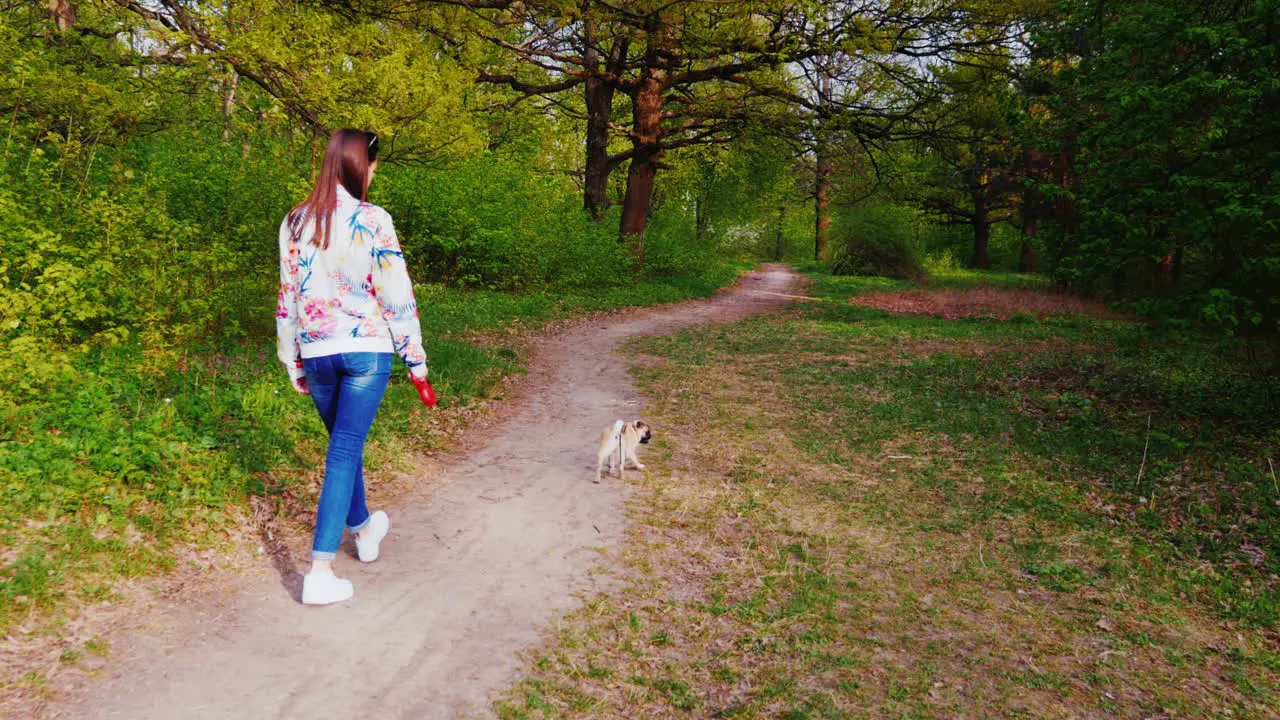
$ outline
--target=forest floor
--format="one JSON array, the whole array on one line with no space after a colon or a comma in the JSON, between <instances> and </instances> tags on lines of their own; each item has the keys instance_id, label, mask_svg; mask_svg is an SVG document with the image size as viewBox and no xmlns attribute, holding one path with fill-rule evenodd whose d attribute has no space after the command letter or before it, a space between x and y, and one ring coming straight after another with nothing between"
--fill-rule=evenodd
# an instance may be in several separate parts
<instances>
[{"instance_id":1,"label":"forest floor","mask_svg":"<svg viewBox=\"0 0 1280 720\"><path fill-rule=\"evenodd\" d=\"M584 319L536 340L527 374L454 455L436 458L411 485L417 488L388 507L394 526L378 563L366 567L342 556L336 570L356 583L355 599L338 607L304 608L297 601L307 538L301 528L279 527L258 560L239 564L240 574L215 570L203 577L192 577L178 599L153 601L128 624L74 657L29 712L41 718L208 718L352 716L429 718L488 712L490 696L518 676L517 650L539 641L539 627L578 604L574 588L602 589L590 572L604 550L617 545L626 527L622 507L630 487L616 480L593 485L595 450L601 428L640 412L625 358L612 352L622 341L697 324L732 321L784 306L794 273L768 265L714 298Z\"/></svg>"},{"instance_id":2,"label":"forest floor","mask_svg":"<svg viewBox=\"0 0 1280 720\"><path fill-rule=\"evenodd\" d=\"M1012 276L953 277L928 285L816 274L785 312L626 344L656 438L628 506L629 530L582 607L553 624L543 643L525 652L525 677L494 704L502 718L1206 717L1280 717L1280 637L1276 632L1280 497L1268 460L1276 455L1275 379L1246 355L1193 335L1179 338Z\"/></svg>"},{"instance_id":3,"label":"forest floor","mask_svg":"<svg viewBox=\"0 0 1280 720\"><path fill-rule=\"evenodd\" d=\"M525 717L1276 717L1280 693L1279 495L1269 461L1276 455L1275 380L1251 356L1193 335L1173 336L1018 276L952 274L926 285L811 273L806 281L774 265L714 299L587 319L535 340L530 370L455 454L435 457L390 509L394 526L382 560L369 567L341 557L338 569L357 583L354 601L331 609L302 608L295 600L306 535L296 526L242 574L193 578L177 599L154 601L145 616L70 662L36 718L223 718L371 714L400 718ZM650 421L656 438L641 454L649 469L593 485L594 444L600 430L617 417Z\"/></svg>"}]
</instances>

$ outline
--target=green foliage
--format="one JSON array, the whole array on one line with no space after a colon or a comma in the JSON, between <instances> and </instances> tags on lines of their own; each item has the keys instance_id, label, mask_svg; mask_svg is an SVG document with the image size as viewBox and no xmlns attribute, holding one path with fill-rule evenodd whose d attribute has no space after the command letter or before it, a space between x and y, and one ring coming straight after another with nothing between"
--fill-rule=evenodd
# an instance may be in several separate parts
<instances>
[{"instance_id":1,"label":"green foliage","mask_svg":"<svg viewBox=\"0 0 1280 720\"><path fill-rule=\"evenodd\" d=\"M971 225L948 225L926 222L921 224L920 241L920 250L924 257L925 270L932 272L929 266L936 266L941 270L950 271L968 267L973 253L974 234ZM1012 272L1018 270L1018 263L1024 243L1029 242L1038 250L1042 250L1042 243L1036 238L1028 238L1020 231L1007 223L991 225L988 249L992 269Z\"/></svg>"},{"instance_id":2,"label":"green foliage","mask_svg":"<svg viewBox=\"0 0 1280 720\"><path fill-rule=\"evenodd\" d=\"M868 204L840 215L833 227L837 245L830 264L832 273L839 275L883 276L900 279L916 279L924 276L916 235L922 221L918 213L908 207L887 203Z\"/></svg>"},{"instance_id":3,"label":"green foliage","mask_svg":"<svg viewBox=\"0 0 1280 720\"><path fill-rule=\"evenodd\" d=\"M1078 179L1066 188L1075 203L1075 216L1064 218L1051 246L1060 277L1078 288L1132 300L1153 299L1144 309L1196 317L1228 331L1277 333L1280 326L1280 196L1276 182L1280 168L1280 121L1271 109L1280 95L1280 42L1275 33L1280 6L1273 2L1187 4L1170 0L1102 7L1091 0L1062 2L1056 23L1042 25L1038 36L1045 61L1032 81L1047 112L1041 113L1040 139L1047 149L1066 151Z\"/></svg>"},{"instance_id":4,"label":"green foliage","mask_svg":"<svg viewBox=\"0 0 1280 720\"><path fill-rule=\"evenodd\" d=\"M625 249L616 241L616 233L601 223L593 222L583 213L576 193L554 178L532 174L516 161L502 161L491 155L473 157L446 169L418 170L406 168L387 174L373 196L392 210L398 230L405 238L405 248L426 277L466 287L517 290L554 286L570 288L607 287L620 284L630 277L631 267Z\"/></svg>"},{"instance_id":5,"label":"green foliage","mask_svg":"<svg viewBox=\"0 0 1280 720\"><path fill-rule=\"evenodd\" d=\"M308 483L325 432L307 398L294 394L282 378L270 339L258 335L239 342L221 342L206 351L190 345L170 364L159 366L140 339L94 349L53 352L59 367L34 394L0 394L0 544L11 550L0 569L0 628L5 628L34 608L46 609L66 596L83 596L88 578L109 588L116 578L151 574L169 567L175 542L202 542L238 514L250 495L312 502L319 487ZM734 268L720 265L699 276L655 280L606 291L511 294L480 291L461 292L430 284L419 285L434 383L444 409L466 406L489 395L500 376L519 370L519 358L511 348L479 346L449 338L523 323L534 324L588 310L600 310L708 295L733 278ZM408 445L438 446L443 440L402 419L417 411L416 391L396 377L384 405L384 415L402 420L376 424L372 435L374 463L394 462L391 450ZM256 311L270 316L269 304Z\"/></svg>"},{"instance_id":6,"label":"green foliage","mask_svg":"<svg viewBox=\"0 0 1280 720\"><path fill-rule=\"evenodd\" d=\"M307 191L324 140L292 119L294 95L275 99L211 55L172 64L91 32L53 33L42 8L32 4L0 19L0 107L6 108L0 175L0 468L0 634L34 609L43 613L65 599L104 600L116 578L161 572L172 563L175 543L207 542L242 515L249 495L305 504L314 498L310 478L324 434L307 399L292 394L273 354L278 224ZM374 23L339 24L310 8L291 16L254 2L191 8L219 38L232 33L243 13L262 12L261 22L228 42L244 71L286 68L300 75L298 89L327 122L373 126L393 160L381 165L371 198L387 207L397 224L417 286L433 377L445 410L486 397L499 378L520 368L515 350L466 343L471 334L540 323L578 313L706 296L733 279L740 266L723 262L714 237L695 238L691 212L673 201L654 217L647 274L637 275L614 230L585 216L577 189L563 170L568 126L519 109L490 124L489 150L479 150L485 116L462 107L484 95L464 86L461 64L430 41L411 42L403 27L383 33ZM372 438L384 461L406 445L436 446L443 440L402 423L379 423ZM127 27L138 18L82 3L80 21L88 29ZM396 379L385 402L388 416L416 413L416 393ZM299 29L333 31L311 44L279 41ZM366 54L346 55L351 39L359 40ZM160 45L178 39L151 26Z\"/></svg>"},{"instance_id":7,"label":"green foliage","mask_svg":"<svg viewBox=\"0 0 1280 720\"><path fill-rule=\"evenodd\" d=\"M800 179L795 171L792 150L754 128L728 145L689 148L674 152L675 170L662 174L652 225L661 235L646 242L646 261L678 268L680 262L698 262L698 257L717 255L739 258L799 259L809 257L813 230L813 208L798 199ZM669 238L692 237L678 249L687 259L678 260Z\"/></svg>"},{"instance_id":8,"label":"green foliage","mask_svg":"<svg viewBox=\"0 0 1280 720\"><path fill-rule=\"evenodd\" d=\"M38 393L76 352L133 341L141 348L144 374L169 365L192 346L266 331L271 322L258 311L275 286L269 271L276 259L270 239L279 220L288 178L277 155L248 160L215 142L181 152L161 137L135 143L128 151L98 150L96 168L52 145L30 147L20 169L4 175L6 186L0 195L4 256L0 261L0 296L6 309L0 323L5 337L17 350L0 361L14 382L0 396L27 397Z\"/></svg>"},{"instance_id":9,"label":"green foliage","mask_svg":"<svg viewBox=\"0 0 1280 720\"><path fill-rule=\"evenodd\" d=\"M976 518L1000 511L1030 511L1085 527L1112 527L1143 540L1149 552L1165 559L1172 582L1223 616L1266 627L1280 619L1280 540L1274 530L1280 520L1274 466L1280 454L1280 382L1233 345L1206 343L1202 337L1181 337L1140 324L1071 316L1033 321L1025 317L999 322L981 319L950 321L911 315L896 315L848 304L847 297L872 290L906 289L910 284L818 275L810 293L833 301L811 312L824 330L810 342L831 348L851 341L883 353L921 341L937 347L930 353L903 352L891 361L858 363L837 373L825 393L857 426L806 431L806 446L873 452L885 441L908 432L949 439L967 459L969 471L988 482L970 510ZM1077 568L1028 550L1024 567L1054 591L1069 592L1086 580ZM958 278L936 278L940 286L966 287L985 278L968 272ZM828 369L789 369L794 383L832 375ZM1020 480L1028 475L1061 484L1056 490L1032 490ZM1023 350L1029 342L1041 346L1034 353Z\"/></svg>"},{"instance_id":10,"label":"green foliage","mask_svg":"<svg viewBox=\"0 0 1280 720\"><path fill-rule=\"evenodd\" d=\"M1021 198L1022 188L1016 176L1014 159L1019 152L1013 139L1011 89L1008 80L1008 58L998 54L964 59L964 65L936 69L935 73L944 91L945 99L930 110L938 115L941 128L928 139L930 154L917 160L927 179L915 191L921 206L959 225L970 226L970 249L964 254L967 266L986 270L995 266L990 255L990 235L994 224L1011 217Z\"/></svg>"},{"instance_id":11,"label":"green foliage","mask_svg":"<svg viewBox=\"0 0 1280 720\"><path fill-rule=\"evenodd\" d=\"M646 273L656 276L673 276L698 272L715 264L721 255L714 236L706 235L701 238L697 236L694 214L683 206L666 204L655 212L651 217L644 249L644 266Z\"/></svg>"}]
</instances>

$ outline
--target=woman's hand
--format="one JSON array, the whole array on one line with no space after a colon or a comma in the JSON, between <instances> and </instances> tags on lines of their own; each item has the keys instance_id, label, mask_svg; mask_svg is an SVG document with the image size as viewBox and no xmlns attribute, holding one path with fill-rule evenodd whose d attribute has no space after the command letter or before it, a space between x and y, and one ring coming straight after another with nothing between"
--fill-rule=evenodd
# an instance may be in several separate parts
<instances>
[{"instance_id":1,"label":"woman's hand","mask_svg":"<svg viewBox=\"0 0 1280 720\"><path fill-rule=\"evenodd\" d=\"M426 407L435 407L437 402L435 391L425 376L420 378L410 373L410 380L417 390L421 401Z\"/></svg>"},{"instance_id":2,"label":"woman's hand","mask_svg":"<svg viewBox=\"0 0 1280 720\"><path fill-rule=\"evenodd\" d=\"M291 380L292 385L296 392L305 395L309 395L309 389L306 377L302 376Z\"/></svg>"}]
</instances>

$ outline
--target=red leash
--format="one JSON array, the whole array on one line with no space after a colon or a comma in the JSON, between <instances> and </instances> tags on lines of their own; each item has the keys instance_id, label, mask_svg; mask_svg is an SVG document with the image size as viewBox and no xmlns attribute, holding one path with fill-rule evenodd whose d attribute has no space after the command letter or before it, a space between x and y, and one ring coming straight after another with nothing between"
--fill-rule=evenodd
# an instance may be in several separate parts
<instances>
[{"instance_id":1,"label":"red leash","mask_svg":"<svg viewBox=\"0 0 1280 720\"><path fill-rule=\"evenodd\" d=\"M410 373L410 380L417 390L420 399L425 406L430 407L435 407L437 403L436 393L426 377L418 378Z\"/></svg>"}]
</instances>

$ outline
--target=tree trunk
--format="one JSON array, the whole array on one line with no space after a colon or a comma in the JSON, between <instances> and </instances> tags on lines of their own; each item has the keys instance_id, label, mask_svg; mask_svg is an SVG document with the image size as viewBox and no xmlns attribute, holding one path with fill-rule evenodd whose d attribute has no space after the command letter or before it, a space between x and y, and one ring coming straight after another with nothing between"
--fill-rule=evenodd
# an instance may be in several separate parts
<instances>
[{"instance_id":1,"label":"tree trunk","mask_svg":"<svg viewBox=\"0 0 1280 720\"><path fill-rule=\"evenodd\" d=\"M648 143L637 143L636 152L631 161L628 173L626 193L623 202L623 208L620 229L621 241L629 244L637 262L643 261L643 237L646 230L656 171L656 161L660 150Z\"/></svg>"},{"instance_id":2,"label":"tree trunk","mask_svg":"<svg viewBox=\"0 0 1280 720\"><path fill-rule=\"evenodd\" d=\"M649 47L645 58L646 64L632 93L633 117L632 135L633 154L630 164L620 226L621 240L629 245L638 263L643 263L643 237L647 227L657 165L662 155L662 113L665 92L669 78L670 48L669 26L655 17L648 30Z\"/></svg>"},{"instance_id":3,"label":"tree trunk","mask_svg":"<svg viewBox=\"0 0 1280 720\"><path fill-rule=\"evenodd\" d=\"M974 241L973 252L969 266L974 269L990 269L989 240L991 223L989 213L989 203L985 192L978 192L973 194L974 211L972 222L974 233Z\"/></svg>"},{"instance_id":4,"label":"tree trunk","mask_svg":"<svg viewBox=\"0 0 1280 720\"><path fill-rule=\"evenodd\" d=\"M1177 246L1174 250L1167 252L1158 263L1156 270L1157 286L1164 295L1172 295L1177 289L1181 278L1182 270L1183 250L1181 246Z\"/></svg>"},{"instance_id":5,"label":"tree trunk","mask_svg":"<svg viewBox=\"0 0 1280 720\"><path fill-rule=\"evenodd\" d=\"M1074 191L1076 187L1076 176L1074 170L1074 154L1070 151L1064 151L1058 154L1053 170L1055 183L1068 192L1060 193L1054 204L1054 215L1063 232L1069 237L1077 236L1079 228L1079 219L1077 215L1074 199ZM1073 136L1067 139L1074 141Z\"/></svg>"},{"instance_id":6,"label":"tree trunk","mask_svg":"<svg viewBox=\"0 0 1280 720\"><path fill-rule=\"evenodd\" d=\"M834 168L831 159L824 119L819 119L815 135L815 185L814 189L815 207L815 232L814 261L822 261L827 253L831 220L829 209L831 179L834 173ZM832 76L824 67L819 87L819 102L824 109L829 106L832 94Z\"/></svg>"},{"instance_id":7,"label":"tree trunk","mask_svg":"<svg viewBox=\"0 0 1280 720\"><path fill-rule=\"evenodd\" d=\"M602 220L611 204L608 194L608 183L611 172L608 150L609 140L609 127L614 91L614 87L597 77L590 77L585 83L585 97L587 113L586 136L586 153L584 187L584 206L594 220Z\"/></svg>"},{"instance_id":8,"label":"tree trunk","mask_svg":"<svg viewBox=\"0 0 1280 720\"><path fill-rule=\"evenodd\" d=\"M1018 273L1035 273L1038 259L1035 247L1030 238L1025 238L1022 244L1018 269Z\"/></svg>"},{"instance_id":9,"label":"tree trunk","mask_svg":"<svg viewBox=\"0 0 1280 720\"><path fill-rule=\"evenodd\" d=\"M1018 273L1032 273L1036 271L1037 259L1036 252L1033 241L1039 229L1039 197L1034 189L1026 188L1023 194L1022 221L1022 230L1023 238L1018 269Z\"/></svg>"},{"instance_id":10,"label":"tree trunk","mask_svg":"<svg viewBox=\"0 0 1280 720\"><path fill-rule=\"evenodd\" d=\"M782 262L784 255L784 230L786 211L786 205L781 205L778 209L778 223L775 236L774 253L773 261L777 262Z\"/></svg>"},{"instance_id":11,"label":"tree trunk","mask_svg":"<svg viewBox=\"0 0 1280 720\"><path fill-rule=\"evenodd\" d=\"M223 84L223 102L222 107L223 121L222 140L228 140L231 135L235 99L239 78L239 74L232 68L228 68L229 75Z\"/></svg>"},{"instance_id":12,"label":"tree trunk","mask_svg":"<svg viewBox=\"0 0 1280 720\"><path fill-rule=\"evenodd\" d=\"M1171 251L1164 254L1159 261L1155 262L1154 283L1156 291L1159 295L1166 296L1170 295L1172 291L1172 284L1171 280L1173 272L1174 253Z\"/></svg>"},{"instance_id":13,"label":"tree trunk","mask_svg":"<svg viewBox=\"0 0 1280 720\"><path fill-rule=\"evenodd\" d=\"M56 29L60 32L67 31L76 25L78 21L76 7L68 0L47 0L47 6L52 16Z\"/></svg>"},{"instance_id":14,"label":"tree trunk","mask_svg":"<svg viewBox=\"0 0 1280 720\"><path fill-rule=\"evenodd\" d=\"M583 68L589 75L584 83L585 103L587 115L585 145L584 190L584 207L593 219L599 221L604 217L610 205L608 183L612 168L608 155L609 130L615 86L600 77L601 63L600 45L595 23L588 18L583 24ZM625 52L625 47L616 39L612 53ZM590 7L584 2L582 9L585 16ZM617 58L613 57L610 62L616 62Z\"/></svg>"},{"instance_id":15,"label":"tree trunk","mask_svg":"<svg viewBox=\"0 0 1280 720\"><path fill-rule=\"evenodd\" d=\"M828 153L828 149L821 138L817 150L815 168L815 236L814 261L822 261L827 253L831 220L829 207L831 178L833 174L833 166Z\"/></svg>"},{"instance_id":16,"label":"tree trunk","mask_svg":"<svg viewBox=\"0 0 1280 720\"><path fill-rule=\"evenodd\" d=\"M695 224L696 238L700 240L705 239L709 232L709 214L706 206L707 200L700 192L695 198Z\"/></svg>"}]
</instances>

